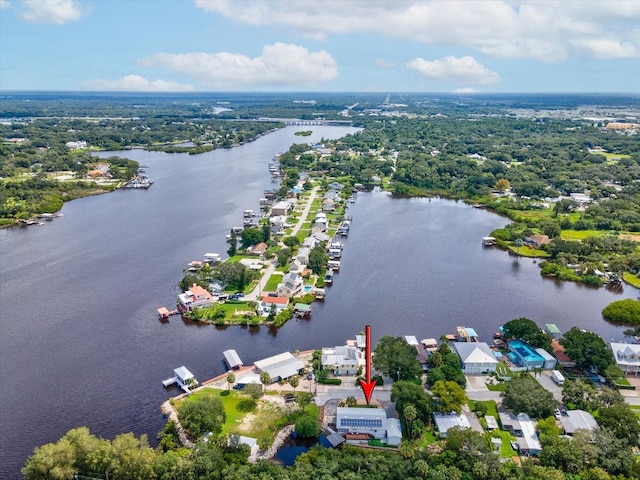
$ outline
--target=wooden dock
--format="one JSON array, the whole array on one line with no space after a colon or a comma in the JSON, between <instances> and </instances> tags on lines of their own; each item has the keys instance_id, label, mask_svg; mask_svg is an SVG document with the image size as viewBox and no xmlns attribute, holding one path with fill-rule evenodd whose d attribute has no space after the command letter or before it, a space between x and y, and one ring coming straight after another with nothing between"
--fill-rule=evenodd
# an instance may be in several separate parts
<instances>
[{"instance_id":1,"label":"wooden dock","mask_svg":"<svg viewBox=\"0 0 640 480\"><path fill-rule=\"evenodd\" d=\"M177 309L169 311L166 307L161 307L157 309L158 314L160 319L168 319L170 316L177 315L181 312Z\"/></svg>"}]
</instances>

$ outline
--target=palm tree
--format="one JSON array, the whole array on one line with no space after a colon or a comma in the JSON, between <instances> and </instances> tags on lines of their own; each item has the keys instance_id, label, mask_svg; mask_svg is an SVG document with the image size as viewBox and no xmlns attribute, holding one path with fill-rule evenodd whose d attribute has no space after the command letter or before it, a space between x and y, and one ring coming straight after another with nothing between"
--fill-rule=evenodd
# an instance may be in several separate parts
<instances>
[{"instance_id":1,"label":"palm tree","mask_svg":"<svg viewBox=\"0 0 640 480\"><path fill-rule=\"evenodd\" d=\"M265 387L270 384L271 384L271 378L268 372L264 371L260 373L260 380L263 385L263 390L267 388Z\"/></svg>"},{"instance_id":2,"label":"palm tree","mask_svg":"<svg viewBox=\"0 0 640 480\"><path fill-rule=\"evenodd\" d=\"M417 410L413 405L409 404L404 407L403 414L405 418L407 426L409 438L412 438L412 434L411 427L413 422L417 417Z\"/></svg>"},{"instance_id":3,"label":"palm tree","mask_svg":"<svg viewBox=\"0 0 640 480\"><path fill-rule=\"evenodd\" d=\"M236 380L236 378L234 374L235 373L229 372L226 378L226 380L228 384L228 389L229 391L231 386Z\"/></svg>"},{"instance_id":4,"label":"palm tree","mask_svg":"<svg viewBox=\"0 0 640 480\"><path fill-rule=\"evenodd\" d=\"M516 239L514 242L515 247L516 245L516 254L519 258L519 251L522 246L524 246L524 241L521 239Z\"/></svg>"},{"instance_id":5,"label":"palm tree","mask_svg":"<svg viewBox=\"0 0 640 480\"><path fill-rule=\"evenodd\" d=\"M296 387L299 385L299 378L296 376L294 376L289 379L289 384L293 387L294 395Z\"/></svg>"}]
</instances>

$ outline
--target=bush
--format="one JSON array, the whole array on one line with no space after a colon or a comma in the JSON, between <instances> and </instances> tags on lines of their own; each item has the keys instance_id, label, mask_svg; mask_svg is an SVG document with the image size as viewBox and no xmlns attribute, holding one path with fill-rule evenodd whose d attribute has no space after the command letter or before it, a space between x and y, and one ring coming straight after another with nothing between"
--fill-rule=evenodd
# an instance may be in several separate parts
<instances>
[{"instance_id":1,"label":"bush","mask_svg":"<svg viewBox=\"0 0 640 480\"><path fill-rule=\"evenodd\" d=\"M341 379L337 378L326 378L318 377L317 379L318 383L322 384L333 385L341 385L342 381Z\"/></svg>"},{"instance_id":2,"label":"bush","mask_svg":"<svg viewBox=\"0 0 640 480\"><path fill-rule=\"evenodd\" d=\"M257 405L256 400L252 398L246 398L239 401L236 407L237 410L241 412L249 412L255 409Z\"/></svg>"},{"instance_id":3,"label":"bush","mask_svg":"<svg viewBox=\"0 0 640 480\"><path fill-rule=\"evenodd\" d=\"M640 300L626 299L625 300L615 301L606 306L602 311L602 315L610 321L633 324L640 324Z\"/></svg>"},{"instance_id":4,"label":"bush","mask_svg":"<svg viewBox=\"0 0 640 480\"><path fill-rule=\"evenodd\" d=\"M304 438L310 438L317 437L320 432L320 427L319 423L317 419L309 415L305 414L298 419L295 424L295 431L299 437Z\"/></svg>"}]
</instances>

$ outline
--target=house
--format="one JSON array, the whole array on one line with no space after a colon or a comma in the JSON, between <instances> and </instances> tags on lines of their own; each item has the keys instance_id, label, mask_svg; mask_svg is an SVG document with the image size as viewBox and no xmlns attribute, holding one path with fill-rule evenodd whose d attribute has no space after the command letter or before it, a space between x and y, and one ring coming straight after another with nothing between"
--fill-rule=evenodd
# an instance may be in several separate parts
<instances>
[{"instance_id":1,"label":"house","mask_svg":"<svg viewBox=\"0 0 640 480\"><path fill-rule=\"evenodd\" d=\"M271 207L271 217L276 216L287 216L292 206L289 202L285 201L281 201L276 203Z\"/></svg>"},{"instance_id":2,"label":"house","mask_svg":"<svg viewBox=\"0 0 640 480\"><path fill-rule=\"evenodd\" d=\"M269 374L272 383L278 381L287 379L298 374L301 369L305 368L305 363L295 357L289 352L286 352L258 361L254 363L260 373L265 372Z\"/></svg>"},{"instance_id":3,"label":"house","mask_svg":"<svg viewBox=\"0 0 640 480\"><path fill-rule=\"evenodd\" d=\"M451 346L461 359L462 370L467 374L481 374L487 372L495 372L498 362L493 352L486 342L452 342Z\"/></svg>"},{"instance_id":4,"label":"house","mask_svg":"<svg viewBox=\"0 0 640 480\"><path fill-rule=\"evenodd\" d=\"M312 236L311 236L304 238L302 245L305 248L314 249L320 242L319 240Z\"/></svg>"},{"instance_id":5,"label":"house","mask_svg":"<svg viewBox=\"0 0 640 480\"><path fill-rule=\"evenodd\" d=\"M640 370L640 344L612 343L609 344L618 367L622 369L627 374L632 374L637 375Z\"/></svg>"},{"instance_id":6,"label":"house","mask_svg":"<svg viewBox=\"0 0 640 480\"><path fill-rule=\"evenodd\" d=\"M253 255L260 256L264 254L268 248L266 243L265 242L261 242L251 247L248 250L249 253Z\"/></svg>"},{"instance_id":7,"label":"house","mask_svg":"<svg viewBox=\"0 0 640 480\"><path fill-rule=\"evenodd\" d=\"M575 362L567 355L563 346L559 342L559 341L554 339L551 343L554 355L558 362L562 367L572 368L576 366Z\"/></svg>"},{"instance_id":8,"label":"house","mask_svg":"<svg viewBox=\"0 0 640 480\"><path fill-rule=\"evenodd\" d=\"M198 383L195 377L185 366L181 366L181 367L174 369L175 379L179 386L188 393L189 391L189 387L197 386Z\"/></svg>"},{"instance_id":9,"label":"house","mask_svg":"<svg viewBox=\"0 0 640 480\"><path fill-rule=\"evenodd\" d=\"M567 410L566 415L562 415L559 420L562 425L564 433L567 435L573 435L578 430L587 430L593 432L599 427L594 417L588 412L581 410Z\"/></svg>"},{"instance_id":10,"label":"house","mask_svg":"<svg viewBox=\"0 0 640 480\"><path fill-rule=\"evenodd\" d=\"M275 314L276 314L283 310L288 306L289 302L289 298L267 296L263 296L260 302L258 309L258 313L262 316L267 317L271 313L272 309L275 309Z\"/></svg>"},{"instance_id":11,"label":"house","mask_svg":"<svg viewBox=\"0 0 640 480\"><path fill-rule=\"evenodd\" d=\"M454 412L450 413L443 413L437 412L433 414L435 426L439 433L440 437L446 438L448 430L454 427L457 427L463 429L471 429L480 433L484 432L475 414L463 411L460 415Z\"/></svg>"},{"instance_id":12,"label":"house","mask_svg":"<svg viewBox=\"0 0 640 480\"><path fill-rule=\"evenodd\" d=\"M237 379L235 388L239 389L243 389L247 385L252 384L261 385L260 374L247 374Z\"/></svg>"},{"instance_id":13,"label":"house","mask_svg":"<svg viewBox=\"0 0 640 480\"><path fill-rule=\"evenodd\" d=\"M298 259L295 259L289 263L289 272L293 272L298 274L298 275L302 276L303 272L306 268L306 264L302 264Z\"/></svg>"},{"instance_id":14,"label":"house","mask_svg":"<svg viewBox=\"0 0 640 480\"><path fill-rule=\"evenodd\" d=\"M327 198L323 200L322 204L322 208L323 212L331 212L335 210L335 203L332 199L328 198Z\"/></svg>"},{"instance_id":15,"label":"house","mask_svg":"<svg viewBox=\"0 0 640 480\"><path fill-rule=\"evenodd\" d=\"M348 441L355 435L359 437L361 436L364 441L372 437L390 445L399 445L401 440L401 431L399 420L395 418L387 418L385 410L381 408L363 408L337 407L336 420L336 427L338 432L344 434Z\"/></svg>"},{"instance_id":16,"label":"house","mask_svg":"<svg viewBox=\"0 0 640 480\"><path fill-rule=\"evenodd\" d=\"M276 215L278 216L273 216L269 218L269 223L273 226L284 228L286 223L287 217L283 215Z\"/></svg>"},{"instance_id":17,"label":"house","mask_svg":"<svg viewBox=\"0 0 640 480\"><path fill-rule=\"evenodd\" d=\"M529 246L533 248L539 248L543 245L547 245L551 243L550 238L546 235L531 235L524 238L524 243Z\"/></svg>"},{"instance_id":18,"label":"house","mask_svg":"<svg viewBox=\"0 0 640 480\"><path fill-rule=\"evenodd\" d=\"M540 355L535 349L523 341L518 340L514 340L508 343L508 347L510 351L508 355L509 359L514 363L529 370L529 369L540 368L544 368L545 362L545 358Z\"/></svg>"},{"instance_id":19,"label":"house","mask_svg":"<svg viewBox=\"0 0 640 480\"><path fill-rule=\"evenodd\" d=\"M301 247L296 255L296 258L301 264L306 265L310 262L309 261L310 248L306 247Z\"/></svg>"},{"instance_id":20,"label":"house","mask_svg":"<svg viewBox=\"0 0 640 480\"><path fill-rule=\"evenodd\" d=\"M187 291L179 295L178 294L179 308L184 311L190 311L196 308L212 306L213 300L213 296L206 290L200 286L194 283Z\"/></svg>"},{"instance_id":21,"label":"house","mask_svg":"<svg viewBox=\"0 0 640 480\"><path fill-rule=\"evenodd\" d=\"M542 368L546 370L552 370L556 368L558 362L557 359L542 348L536 348L535 351L544 359L544 363Z\"/></svg>"},{"instance_id":22,"label":"house","mask_svg":"<svg viewBox=\"0 0 640 480\"><path fill-rule=\"evenodd\" d=\"M499 415L503 428L513 434L517 437L518 449L522 454L535 455L541 453L542 447L536 433L536 424L527 414L523 413L516 415L499 411Z\"/></svg>"},{"instance_id":23,"label":"house","mask_svg":"<svg viewBox=\"0 0 640 480\"><path fill-rule=\"evenodd\" d=\"M344 345L346 346L337 346L334 348L323 348L321 360L322 368L326 370L330 370L335 376L348 375L356 375L360 361L359 350L355 347Z\"/></svg>"},{"instance_id":24,"label":"house","mask_svg":"<svg viewBox=\"0 0 640 480\"><path fill-rule=\"evenodd\" d=\"M289 298L300 295L303 291L304 286L302 276L295 272L290 272L284 275L282 283L278 284L277 291L278 297L282 297Z\"/></svg>"}]
</instances>

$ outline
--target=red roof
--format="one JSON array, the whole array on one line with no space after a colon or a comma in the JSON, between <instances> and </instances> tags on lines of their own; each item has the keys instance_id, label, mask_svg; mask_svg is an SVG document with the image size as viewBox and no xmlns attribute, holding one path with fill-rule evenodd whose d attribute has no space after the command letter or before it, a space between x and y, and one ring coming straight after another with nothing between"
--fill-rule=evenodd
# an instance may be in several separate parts
<instances>
[{"instance_id":1,"label":"red roof","mask_svg":"<svg viewBox=\"0 0 640 480\"><path fill-rule=\"evenodd\" d=\"M211 294L205 289L198 285L194 285L189 288L189 290L194 297L201 297L209 299L212 298Z\"/></svg>"},{"instance_id":2,"label":"red roof","mask_svg":"<svg viewBox=\"0 0 640 480\"><path fill-rule=\"evenodd\" d=\"M289 301L289 299L284 297L277 297L263 296L262 298L262 302L265 303L269 303L283 305L287 305Z\"/></svg>"}]
</instances>

